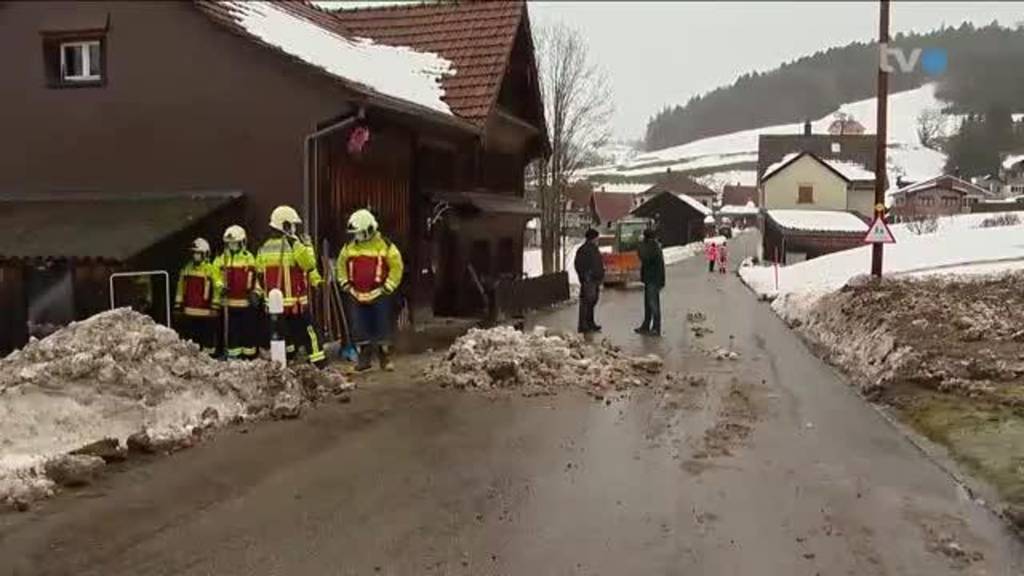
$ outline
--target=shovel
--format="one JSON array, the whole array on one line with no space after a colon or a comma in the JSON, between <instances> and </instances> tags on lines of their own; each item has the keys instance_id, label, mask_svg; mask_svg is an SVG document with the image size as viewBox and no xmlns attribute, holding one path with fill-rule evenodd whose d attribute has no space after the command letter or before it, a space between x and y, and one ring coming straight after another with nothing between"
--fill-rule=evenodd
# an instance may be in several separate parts
<instances>
[{"instance_id":1,"label":"shovel","mask_svg":"<svg viewBox=\"0 0 1024 576\"><path fill-rule=\"evenodd\" d=\"M326 238L323 243L321 257L329 288L329 297L333 295L338 307L339 314L341 319L342 334L345 344L341 351L341 355L344 360L355 363L358 359L358 352L353 344L347 320L344 303L335 276L334 268L331 266L331 262L327 251L329 247Z\"/></svg>"}]
</instances>

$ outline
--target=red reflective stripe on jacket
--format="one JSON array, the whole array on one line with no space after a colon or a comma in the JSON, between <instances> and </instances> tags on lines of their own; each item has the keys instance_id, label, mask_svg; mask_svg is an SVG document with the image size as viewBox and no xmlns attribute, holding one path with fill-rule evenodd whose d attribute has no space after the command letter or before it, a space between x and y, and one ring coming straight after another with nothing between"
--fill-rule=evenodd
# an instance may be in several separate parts
<instances>
[{"instance_id":1,"label":"red reflective stripe on jacket","mask_svg":"<svg viewBox=\"0 0 1024 576\"><path fill-rule=\"evenodd\" d=\"M184 278L184 287L183 300L182 304L184 308L199 309L207 309L211 308L212 302L210 284L208 278L204 276L187 274Z\"/></svg>"},{"instance_id":2,"label":"red reflective stripe on jacket","mask_svg":"<svg viewBox=\"0 0 1024 576\"><path fill-rule=\"evenodd\" d=\"M226 291L224 296L228 299L232 299L243 300L247 298L252 288L253 269L249 266L232 266L223 268Z\"/></svg>"},{"instance_id":3,"label":"red reflective stripe on jacket","mask_svg":"<svg viewBox=\"0 0 1024 576\"><path fill-rule=\"evenodd\" d=\"M385 255L358 255L350 257L348 261L349 282L354 289L359 292L370 292L383 286L388 274L389 269Z\"/></svg>"}]
</instances>

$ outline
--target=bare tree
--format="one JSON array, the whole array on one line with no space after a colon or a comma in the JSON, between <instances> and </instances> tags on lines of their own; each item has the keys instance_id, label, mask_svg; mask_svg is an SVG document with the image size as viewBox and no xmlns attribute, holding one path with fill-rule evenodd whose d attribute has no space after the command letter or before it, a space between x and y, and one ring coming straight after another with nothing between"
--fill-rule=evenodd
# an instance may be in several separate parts
<instances>
[{"instance_id":1,"label":"bare tree","mask_svg":"<svg viewBox=\"0 0 1024 576\"><path fill-rule=\"evenodd\" d=\"M613 110L606 74L592 62L585 38L579 31L561 24L551 26L539 29L536 38L539 80L551 144L551 155L532 168L531 174L535 179L538 188L541 213L541 243L543 271L547 273L560 270L564 259L555 257L559 252L564 224L566 200L565 191L579 169L609 138L608 124Z\"/></svg>"},{"instance_id":2,"label":"bare tree","mask_svg":"<svg viewBox=\"0 0 1024 576\"><path fill-rule=\"evenodd\" d=\"M917 118L917 133L919 140L923 146L940 151L942 144L948 136L946 129L946 117L939 108L925 108L919 114Z\"/></svg>"}]
</instances>

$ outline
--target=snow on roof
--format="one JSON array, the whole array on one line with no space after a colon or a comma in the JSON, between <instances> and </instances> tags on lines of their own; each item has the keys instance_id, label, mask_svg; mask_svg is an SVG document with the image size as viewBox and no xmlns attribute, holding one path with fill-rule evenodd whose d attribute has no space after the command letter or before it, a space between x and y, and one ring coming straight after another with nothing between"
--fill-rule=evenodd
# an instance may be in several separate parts
<instances>
[{"instance_id":1,"label":"snow on roof","mask_svg":"<svg viewBox=\"0 0 1024 576\"><path fill-rule=\"evenodd\" d=\"M711 215L707 215L704 220L705 225L706 224L714 224L715 220L713 216Z\"/></svg>"},{"instance_id":2,"label":"snow on roof","mask_svg":"<svg viewBox=\"0 0 1024 576\"><path fill-rule=\"evenodd\" d=\"M425 0L315 0L310 3L319 8L330 11L376 8L388 8L398 6L419 5L417 4L429 3Z\"/></svg>"},{"instance_id":3,"label":"snow on roof","mask_svg":"<svg viewBox=\"0 0 1024 576\"><path fill-rule=\"evenodd\" d=\"M865 180L874 181L875 177L875 173L869 170L861 164L855 162L830 159L822 159L829 165L849 180L854 181L860 181Z\"/></svg>"},{"instance_id":4,"label":"snow on roof","mask_svg":"<svg viewBox=\"0 0 1024 576\"><path fill-rule=\"evenodd\" d=\"M396 47L376 44L365 38L345 38L270 2L233 0L221 3L232 10L239 25L248 33L296 58L318 67L339 78L363 84L382 94L408 101L447 114L453 113L442 99L444 93L440 81L443 76L455 73L450 61L432 53L416 51L406 47Z\"/></svg>"},{"instance_id":5,"label":"snow on roof","mask_svg":"<svg viewBox=\"0 0 1024 576\"><path fill-rule=\"evenodd\" d=\"M748 202L745 206L729 205L724 206L720 209L720 213L724 215L736 216L749 215L757 215L760 211L758 207L751 202Z\"/></svg>"},{"instance_id":6,"label":"snow on roof","mask_svg":"<svg viewBox=\"0 0 1024 576\"><path fill-rule=\"evenodd\" d=\"M706 215L711 215L712 213L711 209L689 195L683 193L679 193L674 195L686 203L699 212Z\"/></svg>"},{"instance_id":7,"label":"snow on roof","mask_svg":"<svg viewBox=\"0 0 1024 576\"><path fill-rule=\"evenodd\" d=\"M611 193L628 194L634 195L642 193L648 190L652 185L648 183L604 183L600 184L594 184L595 191Z\"/></svg>"},{"instance_id":8,"label":"snow on roof","mask_svg":"<svg viewBox=\"0 0 1024 576\"><path fill-rule=\"evenodd\" d=\"M805 210L777 209L779 210L767 210L768 217L786 229L808 231L835 232L867 232L868 226L861 218L849 212L835 211Z\"/></svg>"},{"instance_id":9,"label":"snow on roof","mask_svg":"<svg viewBox=\"0 0 1024 576\"><path fill-rule=\"evenodd\" d=\"M1011 170L1014 165L1024 160L1024 154L1007 155L1002 164L1002 168L1005 170Z\"/></svg>"},{"instance_id":10,"label":"snow on roof","mask_svg":"<svg viewBox=\"0 0 1024 576\"><path fill-rule=\"evenodd\" d=\"M766 170L762 178L763 180L768 178L797 157L804 153L802 152L793 152L788 154L787 154L779 161L770 165Z\"/></svg>"}]
</instances>

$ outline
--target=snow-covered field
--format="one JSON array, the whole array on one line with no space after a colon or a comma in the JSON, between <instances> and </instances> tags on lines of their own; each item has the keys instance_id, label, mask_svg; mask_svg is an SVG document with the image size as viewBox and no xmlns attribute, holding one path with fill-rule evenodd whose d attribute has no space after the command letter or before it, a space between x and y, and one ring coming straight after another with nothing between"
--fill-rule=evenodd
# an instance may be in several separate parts
<instances>
[{"instance_id":1,"label":"snow-covered field","mask_svg":"<svg viewBox=\"0 0 1024 576\"><path fill-rule=\"evenodd\" d=\"M670 166L675 173L698 169L705 171L700 177L727 183L754 185L759 136L763 134L800 134L804 128L801 122L747 130L708 138L660 150L638 154L623 163L594 167L581 171L580 176L598 180L603 176L639 176L663 172ZM945 104L935 98L935 85L927 84L917 89L891 95L889 101L889 168L893 181L898 173L911 180L924 180L940 173L945 163L945 154L923 147L917 133L917 119L923 110L941 109ZM876 99L872 98L846 104L812 123L814 133L825 135L837 112L849 114L866 128L867 133L876 133ZM946 130L952 133L960 119L948 114ZM734 165L741 162L752 164L749 170L737 169ZM723 166L722 172L706 172L716 166Z\"/></svg>"},{"instance_id":2,"label":"snow-covered field","mask_svg":"<svg viewBox=\"0 0 1024 576\"><path fill-rule=\"evenodd\" d=\"M885 247L883 274L891 275L982 274L999 273L1024 267L1024 224L992 228L977 228L981 221L993 214L971 214L944 219L937 233L916 236L900 225L892 226L897 243ZM772 306L783 317L790 320L799 319L824 295L842 288L850 279L870 272L871 247L865 246L824 256L789 266L780 267L766 266L745 266L740 268L740 276L749 287L761 297L774 299Z\"/></svg>"}]
</instances>

